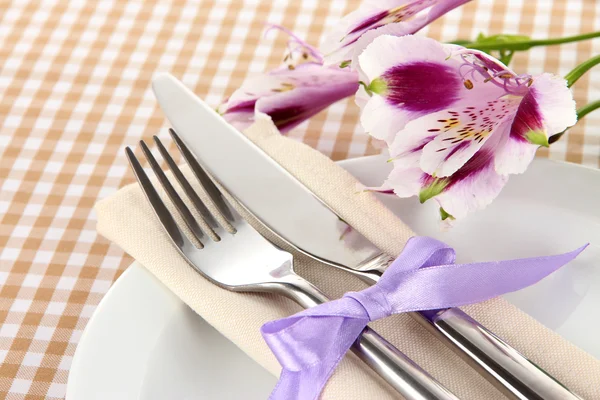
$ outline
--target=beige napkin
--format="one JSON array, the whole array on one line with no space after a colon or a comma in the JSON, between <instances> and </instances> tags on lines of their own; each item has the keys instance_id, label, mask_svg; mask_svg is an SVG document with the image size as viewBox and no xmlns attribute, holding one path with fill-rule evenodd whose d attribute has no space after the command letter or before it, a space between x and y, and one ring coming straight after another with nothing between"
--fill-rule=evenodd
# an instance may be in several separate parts
<instances>
[{"instance_id":1,"label":"beige napkin","mask_svg":"<svg viewBox=\"0 0 600 400\"><path fill-rule=\"evenodd\" d=\"M96 205L99 232L129 253L207 321L273 374L279 375L280 367L259 333L262 323L296 313L300 308L285 298L274 295L229 292L210 283L188 266L170 244L137 185L130 185ZM322 154L303 144L281 136L270 122L260 121L246 131L246 135L324 200L348 222L383 250L393 255L398 255L413 232L369 193L356 193L356 179ZM600 399L600 362L505 301L498 299L463 308L472 316L503 338L528 357L586 399ZM373 327L462 399L486 400L503 399L503 395L409 316L399 315L375 322ZM392 399L401 397L350 353L342 362L325 388L322 399ZM344 291L362 289L364 285L353 277L296 254L295 265L298 272L321 288L332 297L340 297Z\"/></svg>"}]
</instances>

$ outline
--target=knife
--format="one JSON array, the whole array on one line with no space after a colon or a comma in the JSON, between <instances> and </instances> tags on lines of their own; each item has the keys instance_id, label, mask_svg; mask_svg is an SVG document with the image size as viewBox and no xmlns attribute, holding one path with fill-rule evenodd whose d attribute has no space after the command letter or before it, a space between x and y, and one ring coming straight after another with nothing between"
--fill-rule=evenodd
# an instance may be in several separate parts
<instances>
[{"instance_id":1,"label":"knife","mask_svg":"<svg viewBox=\"0 0 600 400\"><path fill-rule=\"evenodd\" d=\"M234 196L242 200L246 208L276 234L300 251L327 264L354 273L371 284L377 281L391 260L364 237L360 238L363 246L353 246L340 239L340 217L306 187L241 133L234 128L173 76L162 73L153 82L153 89L161 108L175 130L210 174L214 177ZM574 400L580 398L501 339L460 310L448 309L411 314L506 395L513 399L555 399Z\"/></svg>"}]
</instances>

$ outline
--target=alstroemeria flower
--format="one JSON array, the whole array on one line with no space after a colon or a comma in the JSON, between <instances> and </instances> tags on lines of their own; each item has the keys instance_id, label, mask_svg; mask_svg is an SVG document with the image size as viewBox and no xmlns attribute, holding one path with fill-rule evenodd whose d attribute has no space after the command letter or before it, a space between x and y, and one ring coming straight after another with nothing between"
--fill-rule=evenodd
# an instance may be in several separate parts
<instances>
[{"instance_id":1,"label":"alstroemeria flower","mask_svg":"<svg viewBox=\"0 0 600 400\"><path fill-rule=\"evenodd\" d=\"M365 128L376 137L386 140L394 165L394 169L380 190L392 190L400 197L419 196L422 202L435 197L440 206L443 219L463 218L469 211L485 207L497 196L511 174L524 172L532 160L539 146L548 146L548 136L562 131L576 122L575 103L564 79L550 74L532 75L518 75L497 60L484 53L454 45L441 44L431 39L408 36L402 37L380 36L359 57L360 67L369 79L365 84L371 95L362 109L361 120Z\"/></svg>"},{"instance_id":2,"label":"alstroemeria flower","mask_svg":"<svg viewBox=\"0 0 600 400\"><path fill-rule=\"evenodd\" d=\"M344 17L335 30L328 34L323 43L322 49L325 54L326 64L336 64L347 63L351 61L355 64L356 58L373 39L381 35L386 34L397 36L402 36L415 33L449 11L471 0L368 0L357 9Z\"/></svg>"},{"instance_id":3,"label":"alstroemeria flower","mask_svg":"<svg viewBox=\"0 0 600 400\"><path fill-rule=\"evenodd\" d=\"M256 118L270 118L283 134L334 103L355 93L358 87L358 76L356 72L336 67L326 67L322 65L323 61L321 53L282 27L276 27L290 34L289 50L284 59L284 64L275 70L250 78L223 103L218 107L218 111L229 122L241 131L251 125Z\"/></svg>"}]
</instances>

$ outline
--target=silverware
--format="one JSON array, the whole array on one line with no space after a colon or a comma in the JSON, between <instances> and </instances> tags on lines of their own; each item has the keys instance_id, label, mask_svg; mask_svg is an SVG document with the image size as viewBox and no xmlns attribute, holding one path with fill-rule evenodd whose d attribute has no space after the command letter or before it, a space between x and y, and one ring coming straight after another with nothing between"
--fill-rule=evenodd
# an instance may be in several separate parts
<instances>
[{"instance_id":1,"label":"silverware","mask_svg":"<svg viewBox=\"0 0 600 400\"><path fill-rule=\"evenodd\" d=\"M153 89L163 111L176 130L210 174L214 177L235 197L242 200L246 207L272 231L297 249L321 261L359 276L367 282L375 283L390 261L390 257L384 254L364 237L360 248L353 248L340 238L340 218L319 198L243 135L228 124L172 75L164 74L154 80ZM458 309L451 309L412 315L440 338L507 396L514 399L580 399L576 395L509 345Z\"/></svg>"},{"instance_id":2,"label":"silverware","mask_svg":"<svg viewBox=\"0 0 600 400\"><path fill-rule=\"evenodd\" d=\"M271 292L287 296L305 308L313 307L329 300L320 290L294 272L292 255L276 247L250 226L229 204L181 142L176 142L199 182L228 223L220 224L183 175L158 138L154 137L159 150L190 200L198 210L210 232L205 232L167 178L145 143L140 142L144 154L162 186L189 230L192 240L182 231L162 200L130 148L126 149L127 156L137 179L161 224L180 253L196 271L219 286L232 291ZM432 377L373 330L367 327L351 348L353 352L407 399L430 400L434 399L449 400L457 398ZM197 247L194 240L203 247Z\"/></svg>"}]
</instances>

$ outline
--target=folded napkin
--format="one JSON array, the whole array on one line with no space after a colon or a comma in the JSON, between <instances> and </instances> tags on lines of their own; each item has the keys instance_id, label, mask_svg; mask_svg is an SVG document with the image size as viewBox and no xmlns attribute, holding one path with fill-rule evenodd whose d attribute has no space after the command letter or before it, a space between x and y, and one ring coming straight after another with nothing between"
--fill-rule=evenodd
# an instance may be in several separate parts
<instances>
[{"instance_id":1,"label":"folded napkin","mask_svg":"<svg viewBox=\"0 0 600 400\"><path fill-rule=\"evenodd\" d=\"M220 288L203 278L186 263L170 243L138 186L134 183L96 204L99 233L120 246L143 265L202 317L274 375L279 375L280 367L261 336L260 327L266 322L288 316L301 310L294 302L277 295L230 292ZM319 196L345 220L384 251L392 255L398 255L406 242L414 233L370 193L356 193L357 182L354 177L319 152L303 144L281 136L269 121L258 121L244 133L272 157ZM484 303L463 307L464 311L493 331L563 383L586 399L600 399L600 362L502 299L495 299ZM411 317L405 314L390 317L370 325L462 399L489 400L505 398L502 394ZM329 381L322 395L322 399L396 399L401 397L352 354L348 354ZM321 264L295 252L295 267L298 273L317 285L332 298L338 298L347 291L364 289L365 285L353 276Z\"/></svg>"}]
</instances>

